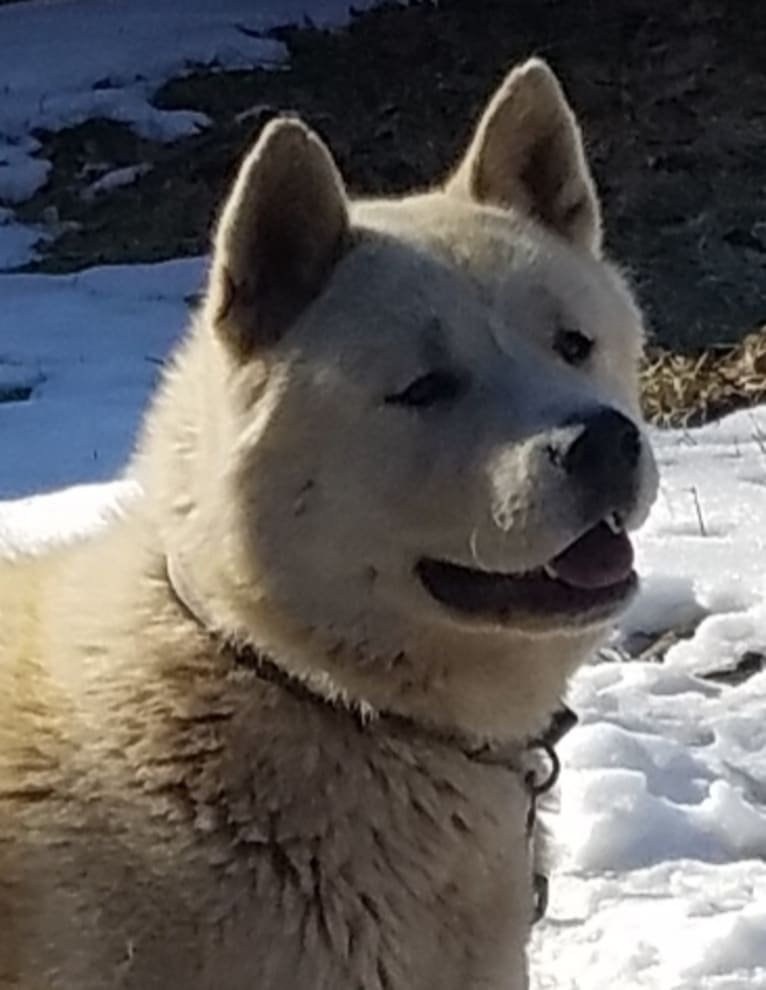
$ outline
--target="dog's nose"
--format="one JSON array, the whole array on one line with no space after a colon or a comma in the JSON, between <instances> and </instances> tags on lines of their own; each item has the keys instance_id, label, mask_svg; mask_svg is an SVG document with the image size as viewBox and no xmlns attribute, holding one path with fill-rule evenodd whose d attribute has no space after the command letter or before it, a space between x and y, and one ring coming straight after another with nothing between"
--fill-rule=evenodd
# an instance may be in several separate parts
<instances>
[{"instance_id":1,"label":"dog's nose","mask_svg":"<svg viewBox=\"0 0 766 990\"><path fill-rule=\"evenodd\" d=\"M589 517L616 510L628 514L635 503L642 452L642 438L638 427L626 416L612 408L601 407L585 415L573 417L567 424L568 443L558 453L559 463L578 492L585 512Z\"/></svg>"},{"instance_id":2,"label":"dog's nose","mask_svg":"<svg viewBox=\"0 0 766 990\"><path fill-rule=\"evenodd\" d=\"M580 431L563 455L562 464L567 473L580 481L598 484L602 480L632 472L637 468L641 454L641 436L637 427L630 419L614 409L604 408L573 424L582 426Z\"/></svg>"}]
</instances>

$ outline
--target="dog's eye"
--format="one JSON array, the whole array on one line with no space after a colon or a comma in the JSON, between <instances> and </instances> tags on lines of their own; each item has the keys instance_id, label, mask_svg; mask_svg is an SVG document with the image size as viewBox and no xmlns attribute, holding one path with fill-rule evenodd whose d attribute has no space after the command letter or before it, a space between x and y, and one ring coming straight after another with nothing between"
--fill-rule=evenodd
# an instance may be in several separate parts
<instances>
[{"instance_id":1,"label":"dog's eye","mask_svg":"<svg viewBox=\"0 0 766 990\"><path fill-rule=\"evenodd\" d=\"M594 340L578 330L559 328L556 333L554 340L554 349L567 363L575 367L584 364L592 354L594 347Z\"/></svg>"},{"instance_id":2,"label":"dog's eye","mask_svg":"<svg viewBox=\"0 0 766 990\"><path fill-rule=\"evenodd\" d=\"M422 408L453 401L459 397L465 389L465 380L452 371L441 370L428 373L416 379L402 391L385 396L385 403L389 404Z\"/></svg>"}]
</instances>

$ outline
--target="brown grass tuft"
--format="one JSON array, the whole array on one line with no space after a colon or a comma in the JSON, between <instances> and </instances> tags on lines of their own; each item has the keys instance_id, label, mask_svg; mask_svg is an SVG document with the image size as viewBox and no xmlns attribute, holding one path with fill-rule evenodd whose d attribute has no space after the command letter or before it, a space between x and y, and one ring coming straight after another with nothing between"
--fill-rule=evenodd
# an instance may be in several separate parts
<instances>
[{"instance_id":1,"label":"brown grass tuft","mask_svg":"<svg viewBox=\"0 0 766 990\"><path fill-rule=\"evenodd\" d=\"M766 402L766 325L733 346L713 346L696 355L684 355L661 348L652 348L648 351L642 371L642 402L645 416L649 422L662 427L694 426L716 419L730 412Z\"/></svg>"}]
</instances>

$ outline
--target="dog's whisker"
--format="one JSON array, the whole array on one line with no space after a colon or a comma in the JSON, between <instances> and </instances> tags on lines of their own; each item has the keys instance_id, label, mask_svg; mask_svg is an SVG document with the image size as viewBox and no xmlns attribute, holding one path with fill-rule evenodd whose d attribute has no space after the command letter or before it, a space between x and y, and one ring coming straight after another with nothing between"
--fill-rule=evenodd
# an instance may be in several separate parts
<instances>
[{"instance_id":1,"label":"dog's whisker","mask_svg":"<svg viewBox=\"0 0 766 990\"><path fill-rule=\"evenodd\" d=\"M472 561L479 570L487 571L491 570L481 559L478 543L480 530L480 526L475 526L471 532L469 539L469 548Z\"/></svg>"}]
</instances>

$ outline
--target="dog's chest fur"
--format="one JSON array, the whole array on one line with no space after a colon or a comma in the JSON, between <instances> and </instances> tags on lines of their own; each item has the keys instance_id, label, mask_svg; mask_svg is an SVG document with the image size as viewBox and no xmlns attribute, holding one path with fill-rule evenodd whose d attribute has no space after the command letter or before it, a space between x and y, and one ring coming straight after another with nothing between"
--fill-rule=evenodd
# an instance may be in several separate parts
<instances>
[{"instance_id":1,"label":"dog's chest fur","mask_svg":"<svg viewBox=\"0 0 766 990\"><path fill-rule=\"evenodd\" d=\"M43 763L62 801L35 803L33 773L17 765L14 812L0 831L0 856L6 888L0 882L0 918L5 890L15 913L0 936L0 989L5 990L46 973L45 990L184 987L193 990L467 990L506 990L522 979L531 900L525 821L528 797L517 775L504 767L479 764L454 745L385 721L363 725L357 717L296 695L211 650L191 650L171 635L163 644L148 634L145 643L122 644L107 660L111 678L79 686L80 700L67 709L67 725L47 726L42 708L34 731L52 747ZM47 678L44 687L30 688L29 706L44 702L52 684ZM52 750L66 751L60 773ZM133 677L137 655L145 670Z\"/></svg>"},{"instance_id":2,"label":"dog's chest fur","mask_svg":"<svg viewBox=\"0 0 766 990\"><path fill-rule=\"evenodd\" d=\"M226 913L221 963L242 974L231 986L247 986L255 954L262 987L356 987L374 990L507 987L508 975L519 967L518 920L530 907L524 814L527 800L516 777L504 768L479 766L454 748L388 731L385 725L362 729L351 718L278 696L279 689L266 688L258 704L258 737L245 749L256 713L242 710L230 725L232 740L207 781L201 776L185 799L195 806L195 823L209 833L203 845L216 863L218 909ZM258 955L260 941L282 944L282 952ZM281 736L278 751L271 744L277 733Z\"/></svg>"}]
</instances>

